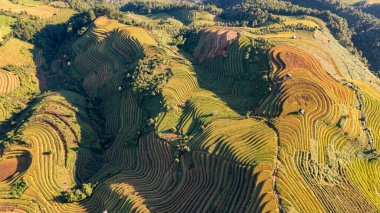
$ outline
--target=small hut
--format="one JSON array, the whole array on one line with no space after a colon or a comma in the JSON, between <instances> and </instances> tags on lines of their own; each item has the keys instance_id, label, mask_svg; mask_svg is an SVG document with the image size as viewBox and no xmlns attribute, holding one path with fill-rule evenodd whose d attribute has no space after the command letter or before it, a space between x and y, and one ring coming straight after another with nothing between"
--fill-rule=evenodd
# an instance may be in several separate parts
<instances>
[{"instance_id":1,"label":"small hut","mask_svg":"<svg viewBox=\"0 0 380 213\"><path fill-rule=\"evenodd\" d=\"M182 104L181 102L178 106L181 108L185 108L186 107L186 103L184 101Z\"/></svg>"},{"instance_id":2,"label":"small hut","mask_svg":"<svg viewBox=\"0 0 380 213\"><path fill-rule=\"evenodd\" d=\"M288 73L285 75L285 79L290 79L294 77L289 73Z\"/></svg>"},{"instance_id":3,"label":"small hut","mask_svg":"<svg viewBox=\"0 0 380 213\"><path fill-rule=\"evenodd\" d=\"M300 109L299 109L298 113L299 111L299 114L303 115L305 112L306 111L302 108Z\"/></svg>"}]
</instances>

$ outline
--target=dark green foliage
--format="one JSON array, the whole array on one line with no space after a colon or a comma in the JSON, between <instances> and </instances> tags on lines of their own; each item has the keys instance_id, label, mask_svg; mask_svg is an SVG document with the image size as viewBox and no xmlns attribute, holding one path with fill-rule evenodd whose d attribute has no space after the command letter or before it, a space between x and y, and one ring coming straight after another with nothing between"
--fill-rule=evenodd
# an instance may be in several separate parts
<instances>
[{"instance_id":1,"label":"dark green foliage","mask_svg":"<svg viewBox=\"0 0 380 213\"><path fill-rule=\"evenodd\" d=\"M20 180L11 185L11 188L9 194L9 198L15 199L20 198L28 187L28 185L26 181Z\"/></svg>"},{"instance_id":2,"label":"dark green foliage","mask_svg":"<svg viewBox=\"0 0 380 213\"><path fill-rule=\"evenodd\" d=\"M380 70L380 54L378 50L380 45L380 28L379 20L372 16L362 12L361 10L349 5L344 5L334 0L321 0L311 1L291 0L291 2L275 0L262 0L258 1L248 0L227 1L221 0L209 0L208 3L212 3L217 5L223 7L224 11L220 16L234 25L245 26L259 26L270 21L278 22L279 20L273 19L272 14L281 15L307 15L319 18L326 22L328 28L341 44L354 54L361 58L364 63L367 63L367 57L369 62L374 70ZM375 5L372 10L376 11ZM299 5L291 4L294 3ZM359 52L356 48L360 50Z\"/></svg>"},{"instance_id":3,"label":"dark green foliage","mask_svg":"<svg viewBox=\"0 0 380 213\"><path fill-rule=\"evenodd\" d=\"M152 58L146 58L138 60L136 66L130 71L126 73L126 78L132 88L133 93L142 100L148 97L154 96L161 93L162 87L167 81L170 76L170 71L165 70L158 72L155 69L159 67L164 63L164 59L158 55Z\"/></svg>"},{"instance_id":4,"label":"dark green foliage","mask_svg":"<svg viewBox=\"0 0 380 213\"><path fill-rule=\"evenodd\" d=\"M330 29L334 35L340 42L344 46L352 49L353 45L351 41L351 34L346 21L342 18L328 11L320 11L313 9L300 7L286 2L275 0L264 0L260 1L248 1L242 4L238 4L227 8L221 15L224 18L228 20L238 22L239 25L243 25L243 22L248 22L247 26L251 26L255 27L264 24L268 21L281 22L281 20L274 18L272 14L281 15L308 15L317 17L325 21Z\"/></svg>"},{"instance_id":5,"label":"dark green foliage","mask_svg":"<svg viewBox=\"0 0 380 213\"><path fill-rule=\"evenodd\" d=\"M116 16L121 15L123 14L113 6L111 5L101 4L103 5L96 5L94 8L94 15L95 13L96 17L103 16L112 17L116 19L117 19Z\"/></svg>"},{"instance_id":6,"label":"dark green foliage","mask_svg":"<svg viewBox=\"0 0 380 213\"><path fill-rule=\"evenodd\" d=\"M112 136L106 135L107 136L102 136L102 138L98 138L95 140L94 141L86 140L81 141L81 142L80 146L93 151L97 153L101 153L102 151L106 150L107 146L108 148L110 144L111 144L114 139Z\"/></svg>"},{"instance_id":7,"label":"dark green foliage","mask_svg":"<svg viewBox=\"0 0 380 213\"><path fill-rule=\"evenodd\" d=\"M93 10L88 10L77 14L70 18L67 23L57 24L50 24L48 20L41 18L29 15L23 12L21 13L13 13L9 11L0 10L0 15L4 15L9 16L16 18L16 23L12 27L12 36L21 40L29 42L34 44L39 47L44 49L44 55L48 60L52 58L64 41L82 34L85 30L88 25L96 18ZM8 35L5 40L10 37Z\"/></svg>"},{"instance_id":8,"label":"dark green foliage","mask_svg":"<svg viewBox=\"0 0 380 213\"><path fill-rule=\"evenodd\" d=\"M320 10L326 10L336 14L343 18L348 22L347 26L353 30L352 37L352 41L355 45L361 52L355 51L352 47L350 50L359 56L363 55L363 56L367 58L372 69L376 71L380 71L380 52L378 51L380 46L380 20L374 16L365 13L356 7L342 4L334 0L321 0L309 1L291 0L291 2L298 4L302 6L313 8ZM344 34L340 34L339 37L351 37L349 30L347 30L348 32ZM342 44L347 47L347 42Z\"/></svg>"},{"instance_id":9,"label":"dark green foliage","mask_svg":"<svg viewBox=\"0 0 380 213\"><path fill-rule=\"evenodd\" d=\"M188 52L193 53L194 50L201 36L200 32L201 31L193 29L195 30L189 30L185 33L184 38L185 36L185 41L183 45L181 46L184 50Z\"/></svg>"},{"instance_id":10,"label":"dark green foliage","mask_svg":"<svg viewBox=\"0 0 380 213\"><path fill-rule=\"evenodd\" d=\"M166 13L177 12L181 10L201 10L206 11L212 14L217 15L221 14L222 10L216 6L207 4L208 5L201 4L197 4L189 2L168 2L152 1L148 2L138 1L133 1L128 3L121 8L121 11L130 11L141 14L145 14L158 13L164 12Z\"/></svg>"},{"instance_id":11,"label":"dark green foliage","mask_svg":"<svg viewBox=\"0 0 380 213\"><path fill-rule=\"evenodd\" d=\"M0 102L5 110L6 108L10 115L11 114L17 113L26 108L29 103L28 102L33 98L35 98L40 91L39 91L37 79L31 72L22 68L13 66L7 66L2 68L17 75L20 81L21 87L16 88L11 92L5 96L0 96ZM9 121L0 122L0 134L6 133L11 130L14 126L13 120L7 120ZM7 138L13 141L12 136ZM15 141L21 142L21 140L17 140ZM1 134L0 137L1 139Z\"/></svg>"},{"instance_id":12,"label":"dark green foliage","mask_svg":"<svg viewBox=\"0 0 380 213\"><path fill-rule=\"evenodd\" d=\"M71 189L72 190L66 192L62 192L62 198L63 198L65 202L76 202L81 201L85 199L91 195L95 186L94 184L88 183L84 183L79 187L75 187Z\"/></svg>"},{"instance_id":13,"label":"dark green foliage","mask_svg":"<svg viewBox=\"0 0 380 213\"><path fill-rule=\"evenodd\" d=\"M313 16L324 20L331 31L338 41L350 51L355 54L366 63L366 59L361 56L367 57L374 69L378 69L380 63L378 49L377 45L380 45L379 36L379 27L374 25L371 17L367 15L363 15L360 11L352 9L347 10L347 8L335 3L337 1L332 1L327 8L324 4L330 0L306 1L291 0L293 2L298 3L303 6L316 5L311 8L302 7L294 5L289 2L276 0L269 0L251 1L253 0L239 1L208 0L204 2L221 6L225 10L209 5L199 5L191 3L145 2L128 2L122 9L122 11L131 11L136 13L145 14L164 12L171 14L181 10L203 10L215 14L228 21L227 25L232 26L243 26L254 27L261 26L269 22L275 22L280 23L281 19L273 15L290 15L294 16L305 15ZM356 28L354 35L349 28L353 26L350 22L354 22ZM292 30L300 28L295 26L286 28ZM366 42L369 38L372 42ZM359 47L359 52L355 47ZM322 9L320 5L324 6ZM341 9L335 9L336 7Z\"/></svg>"},{"instance_id":14,"label":"dark green foliage","mask_svg":"<svg viewBox=\"0 0 380 213\"><path fill-rule=\"evenodd\" d=\"M24 41L32 42L33 43L35 39L35 35L46 25L46 21L43 19L27 15L28 14L23 14L19 16L18 16L16 22L13 27L13 36L20 39Z\"/></svg>"},{"instance_id":15,"label":"dark green foliage","mask_svg":"<svg viewBox=\"0 0 380 213\"><path fill-rule=\"evenodd\" d=\"M365 12L373 15L377 17L378 18L380 18L380 4L372 4L370 5L366 5L361 9Z\"/></svg>"},{"instance_id":16,"label":"dark green foliage","mask_svg":"<svg viewBox=\"0 0 380 213\"><path fill-rule=\"evenodd\" d=\"M78 11L85 11L90 9L94 7L96 4L101 2L101 0L65 0L70 6L72 8Z\"/></svg>"},{"instance_id":17,"label":"dark green foliage","mask_svg":"<svg viewBox=\"0 0 380 213\"><path fill-rule=\"evenodd\" d=\"M70 18L67 24L67 29L68 36L76 36L81 29L86 26L90 24L96 17L93 10L89 10L82 12Z\"/></svg>"},{"instance_id":18,"label":"dark green foliage","mask_svg":"<svg viewBox=\"0 0 380 213\"><path fill-rule=\"evenodd\" d=\"M346 121L349 116L350 115L341 115L337 123L337 127L342 128L343 128L345 123L346 123Z\"/></svg>"},{"instance_id":19,"label":"dark green foliage","mask_svg":"<svg viewBox=\"0 0 380 213\"><path fill-rule=\"evenodd\" d=\"M66 28L67 28L65 24L58 24L56 25L47 25L36 34L34 44L39 47L44 49L44 56L48 59L55 55L54 54L59 47L66 38Z\"/></svg>"},{"instance_id":20,"label":"dark green foliage","mask_svg":"<svg viewBox=\"0 0 380 213\"><path fill-rule=\"evenodd\" d=\"M55 54L64 41L80 36L87 30L87 26L90 25L95 18L94 12L91 10L85 11L77 14L70 18L68 22L63 24L47 25L36 34L35 39L35 45L39 47L44 49L44 55L47 60L51 59Z\"/></svg>"}]
</instances>

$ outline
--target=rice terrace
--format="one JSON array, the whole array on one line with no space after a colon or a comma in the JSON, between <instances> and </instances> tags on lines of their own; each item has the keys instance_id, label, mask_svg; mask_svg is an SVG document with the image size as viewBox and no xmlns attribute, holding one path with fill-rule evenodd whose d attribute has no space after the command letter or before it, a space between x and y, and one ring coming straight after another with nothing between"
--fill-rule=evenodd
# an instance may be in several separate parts
<instances>
[{"instance_id":1,"label":"rice terrace","mask_svg":"<svg viewBox=\"0 0 380 213\"><path fill-rule=\"evenodd\" d=\"M0 0L0 212L97 212L101 213L116 212L302 212L380 212L380 1L373 0L155 0Z\"/></svg>"}]
</instances>

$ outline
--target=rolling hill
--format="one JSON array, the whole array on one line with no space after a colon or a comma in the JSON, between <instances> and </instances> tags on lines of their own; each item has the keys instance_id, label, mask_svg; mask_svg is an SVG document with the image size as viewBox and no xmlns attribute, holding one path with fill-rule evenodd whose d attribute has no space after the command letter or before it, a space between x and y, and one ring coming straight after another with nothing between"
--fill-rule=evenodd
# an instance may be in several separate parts
<instances>
[{"instance_id":1,"label":"rolling hill","mask_svg":"<svg viewBox=\"0 0 380 213\"><path fill-rule=\"evenodd\" d=\"M379 178L380 166L380 127L378 123L380 100L380 81L361 60L334 37L327 23L317 17L280 15L272 17L259 26L237 26L211 8L200 7L188 2L190 6L148 13L120 12L108 13L95 8L95 19L80 27L60 44L53 56L48 58L40 47L13 37L0 46L0 172L0 211L23 212L380 212ZM75 30L75 20L67 25L70 30ZM13 7L31 7L6 2ZM53 7L51 3L42 6Z\"/></svg>"}]
</instances>

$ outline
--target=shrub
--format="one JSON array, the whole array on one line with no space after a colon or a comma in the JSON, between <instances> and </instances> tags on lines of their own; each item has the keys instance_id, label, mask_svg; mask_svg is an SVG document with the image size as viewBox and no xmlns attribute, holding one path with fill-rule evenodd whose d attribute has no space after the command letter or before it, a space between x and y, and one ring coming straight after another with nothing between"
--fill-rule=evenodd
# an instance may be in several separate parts
<instances>
[{"instance_id":1,"label":"shrub","mask_svg":"<svg viewBox=\"0 0 380 213\"><path fill-rule=\"evenodd\" d=\"M11 189L9 193L9 197L12 198L20 198L28 187L28 186L27 182L26 182L22 180L21 180L17 182L13 184L12 183Z\"/></svg>"},{"instance_id":2,"label":"shrub","mask_svg":"<svg viewBox=\"0 0 380 213\"><path fill-rule=\"evenodd\" d=\"M70 191L61 193L63 198L64 198L65 202L76 202L81 201L92 195L93 189L93 187L96 185L89 183L85 183L80 187L75 187L70 190Z\"/></svg>"}]
</instances>

